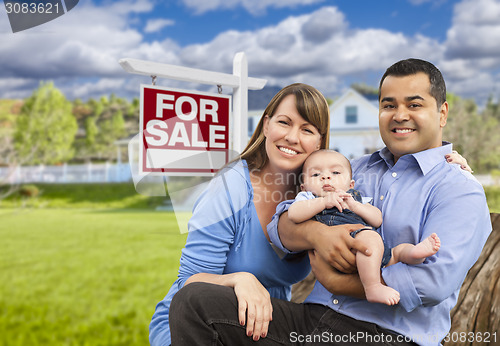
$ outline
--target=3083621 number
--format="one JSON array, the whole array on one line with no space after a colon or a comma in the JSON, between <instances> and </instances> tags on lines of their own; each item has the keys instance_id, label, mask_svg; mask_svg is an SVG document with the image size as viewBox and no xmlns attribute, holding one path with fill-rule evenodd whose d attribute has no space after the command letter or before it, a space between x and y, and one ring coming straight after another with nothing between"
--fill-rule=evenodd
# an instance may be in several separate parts
<instances>
[{"instance_id":1,"label":"3083621 number","mask_svg":"<svg viewBox=\"0 0 500 346\"><path fill-rule=\"evenodd\" d=\"M6 9L8 14L14 13L15 14L54 14L52 13L58 14L60 10L58 3L54 4L50 3L29 3L9 2L5 2Z\"/></svg>"},{"instance_id":2,"label":"3083621 number","mask_svg":"<svg viewBox=\"0 0 500 346\"><path fill-rule=\"evenodd\" d=\"M465 342L469 343L476 342L488 344L497 342L497 332L454 332L447 334L443 341L446 342L455 342L453 343L460 342L465 343Z\"/></svg>"}]
</instances>

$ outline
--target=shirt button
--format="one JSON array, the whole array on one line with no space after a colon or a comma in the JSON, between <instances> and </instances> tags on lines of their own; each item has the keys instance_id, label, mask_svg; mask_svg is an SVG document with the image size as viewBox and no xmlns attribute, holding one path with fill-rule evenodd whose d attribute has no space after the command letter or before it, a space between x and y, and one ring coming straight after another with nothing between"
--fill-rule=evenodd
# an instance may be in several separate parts
<instances>
[{"instance_id":1,"label":"shirt button","mask_svg":"<svg viewBox=\"0 0 500 346\"><path fill-rule=\"evenodd\" d=\"M393 178L397 177L397 173L395 172L393 172L392 175L392 177L395 177Z\"/></svg>"},{"instance_id":2,"label":"shirt button","mask_svg":"<svg viewBox=\"0 0 500 346\"><path fill-rule=\"evenodd\" d=\"M380 197L381 202L384 198L384 196L382 194Z\"/></svg>"},{"instance_id":3,"label":"shirt button","mask_svg":"<svg viewBox=\"0 0 500 346\"><path fill-rule=\"evenodd\" d=\"M333 299L333 304L336 305L340 302L336 299Z\"/></svg>"}]
</instances>

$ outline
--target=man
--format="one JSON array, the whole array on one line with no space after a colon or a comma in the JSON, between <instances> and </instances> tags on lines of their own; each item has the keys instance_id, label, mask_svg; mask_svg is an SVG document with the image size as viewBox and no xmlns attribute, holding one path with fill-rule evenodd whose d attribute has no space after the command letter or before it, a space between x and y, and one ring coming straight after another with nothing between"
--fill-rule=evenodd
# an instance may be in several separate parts
<instances>
[{"instance_id":1,"label":"man","mask_svg":"<svg viewBox=\"0 0 500 346\"><path fill-rule=\"evenodd\" d=\"M442 245L438 253L421 264L412 266L400 263L381 269L384 283L400 292L401 300L396 307L370 303L363 299L363 290L357 274L352 274L354 267L354 255L349 251L354 241L348 233L356 228L351 225L327 227L312 220L296 225L284 217L277 218L267 227L272 243L286 252L314 249L310 254L312 269L318 280L312 292L302 305L272 299L273 315L266 337L261 339L262 345L282 345L306 342L310 344L407 344L438 345L450 328L450 310L455 305L460 287L469 269L476 261L491 230L490 217L482 187L469 173L445 162L445 155L451 153L451 144L442 142L442 129L446 124L448 112L445 83L439 70L429 62L416 59L406 59L388 68L381 80L379 92L379 126L386 148L352 162L353 178L362 195L373 198L373 204L383 211L384 218L380 232L389 248L404 242L416 244L433 233L438 233ZM243 329L219 325L212 331L219 344L252 343L250 338L245 339ZM236 310L233 315L209 314L202 317L204 321L237 315ZM229 297L221 297L218 303L222 306ZM184 338L189 333L181 332L180 337ZM187 314L196 313L197 306ZM215 293L208 299L218 299Z\"/></svg>"}]
</instances>

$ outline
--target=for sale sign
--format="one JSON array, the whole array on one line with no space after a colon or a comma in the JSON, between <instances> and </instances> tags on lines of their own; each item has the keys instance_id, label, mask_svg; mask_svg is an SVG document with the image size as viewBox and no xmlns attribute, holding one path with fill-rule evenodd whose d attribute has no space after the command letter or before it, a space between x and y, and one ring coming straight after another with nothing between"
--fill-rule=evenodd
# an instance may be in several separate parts
<instances>
[{"instance_id":1,"label":"for sale sign","mask_svg":"<svg viewBox=\"0 0 500 346\"><path fill-rule=\"evenodd\" d=\"M231 99L229 95L196 92L153 86L141 85L140 141L139 159L140 173L144 174L179 175L211 175L229 161L229 118L231 106Z\"/></svg>"}]
</instances>

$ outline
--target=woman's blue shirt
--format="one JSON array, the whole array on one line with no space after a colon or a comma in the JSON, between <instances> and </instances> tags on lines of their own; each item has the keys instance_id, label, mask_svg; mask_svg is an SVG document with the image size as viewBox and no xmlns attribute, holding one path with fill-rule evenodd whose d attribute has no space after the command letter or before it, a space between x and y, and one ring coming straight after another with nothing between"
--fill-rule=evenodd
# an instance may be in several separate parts
<instances>
[{"instance_id":1,"label":"woman's blue shirt","mask_svg":"<svg viewBox=\"0 0 500 346\"><path fill-rule=\"evenodd\" d=\"M237 272L248 272L254 274L270 293L271 297L290 300L291 294L291 285L303 279L310 271L308 256L280 258L267 240L257 215L254 200L253 190L247 165L243 159L222 169L210 182L195 204L192 217L188 223L188 235L185 247L182 252L178 277L165 298L157 304L150 326L150 344L155 345L170 345L169 314L169 307L174 294L183 287L187 279L192 275L198 273L227 274Z\"/></svg>"}]
</instances>

